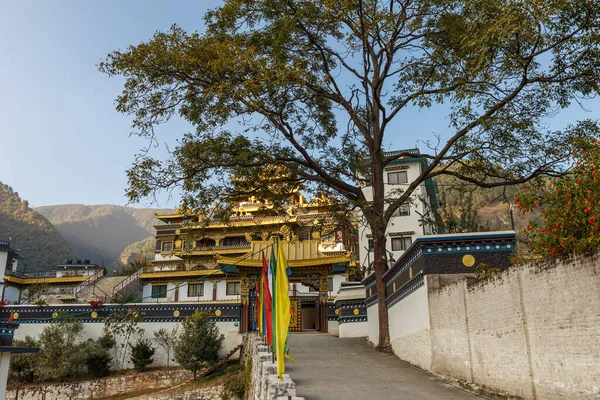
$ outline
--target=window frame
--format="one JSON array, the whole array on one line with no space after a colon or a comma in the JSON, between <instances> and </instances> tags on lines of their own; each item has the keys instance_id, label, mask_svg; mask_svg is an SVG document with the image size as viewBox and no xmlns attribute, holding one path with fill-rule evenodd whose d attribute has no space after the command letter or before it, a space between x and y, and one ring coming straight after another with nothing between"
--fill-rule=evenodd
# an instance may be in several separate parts
<instances>
[{"instance_id":1,"label":"window frame","mask_svg":"<svg viewBox=\"0 0 600 400\"><path fill-rule=\"evenodd\" d=\"M241 294L241 284L238 280L237 282L233 281L231 282L226 282L226 295L231 296L236 296ZM230 285L233 285L234 288L233 293L230 293Z\"/></svg>"},{"instance_id":2,"label":"window frame","mask_svg":"<svg viewBox=\"0 0 600 400\"><path fill-rule=\"evenodd\" d=\"M406 251L412 244L412 237L410 236L401 236L399 237L395 237L391 238L391 245L392 251ZM394 248L394 243L398 243L398 241L401 245L400 248ZM407 241L408 239L408 243L407 245Z\"/></svg>"},{"instance_id":3,"label":"window frame","mask_svg":"<svg viewBox=\"0 0 600 400\"><path fill-rule=\"evenodd\" d=\"M408 172L406 171L390 171L392 172L387 172L387 180L389 185L395 185L404 184L408 183ZM396 182L391 182L391 181L390 177L395 176L399 178L401 175L402 173L404 177L404 181L401 181L400 179Z\"/></svg>"},{"instance_id":4,"label":"window frame","mask_svg":"<svg viewBox=\"0 0 600 400\"><path fill-rule=\"evenodd\" d=\"M167 298L167 293L168 285L166 284L154 285L153 283L151 290L151 298L156 299ZM155 290L155 288L164 288L164 290Z\"/></svg>"},{"instance_id":5,"label":"window frame","mask_svg":"<svg viewBox=\"0 0 600 400\"><path fill-rule=\"evenodd\" d=\"M188 298L199 297L203 297L204 295L204 283L195 283L189 284L188 282L188 290L187 294ZM202 293L198 294L192 294L191 292L193 288L195 292L199 286L201 288L200 292Z\"/></svg>"},{"instance_id":6,"label":"window frame","mask_svg":"<svg viewBox=\"0 0 600 400\"><path fill-rule=\"evenodd\" d=\"M169 252L173 251L173 241L162 241L161 246L161 252ZM170 245L170 249L169 250L165 250L165 245L168 244Z\"/></svg>"}]
</instances>

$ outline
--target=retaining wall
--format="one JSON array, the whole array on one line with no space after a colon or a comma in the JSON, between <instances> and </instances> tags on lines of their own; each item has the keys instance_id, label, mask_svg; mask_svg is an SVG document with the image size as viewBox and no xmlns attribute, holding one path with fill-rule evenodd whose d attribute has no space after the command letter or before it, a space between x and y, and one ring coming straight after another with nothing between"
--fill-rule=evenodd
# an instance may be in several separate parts
<instances>
[{"instance_id":1,"label":"retaining wall","mask_svg":"<svg viewBox=\"0 0 600 400\"><path fill-rule=\"evenodd\" d=\"M288 395L294 400L305 400L301 397L296 397L296 389L295 384L288 374L283 374L283 382L277 376L277 367L273 360L272 354L269 350L269 346L265 345L262 338L255 334L250 333L245 338L245 351L244 360L251 359L251 382L247 399L252 400L288 400Z\"/></svg>"}]
</instances>

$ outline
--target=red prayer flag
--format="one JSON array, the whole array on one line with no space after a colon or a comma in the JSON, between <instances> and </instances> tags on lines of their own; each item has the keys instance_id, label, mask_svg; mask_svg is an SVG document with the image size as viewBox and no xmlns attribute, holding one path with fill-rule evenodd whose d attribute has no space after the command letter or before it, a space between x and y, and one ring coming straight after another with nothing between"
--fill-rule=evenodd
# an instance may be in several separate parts
<instances>
[{"instance_id":1,"label":"red prayer flag","mask_svg":"<svg viewBox=\"0 0 600 400\"><path fill-rule=\"evenodd\" d=\"M272 300L268 282L268 265L263 251L262 256L263 266L262 275L264 298L265 296L263 304L265 308L264 310L266 322L266 336L268 345L273 343L272 316Z\"/></svg>"}]
</instances>

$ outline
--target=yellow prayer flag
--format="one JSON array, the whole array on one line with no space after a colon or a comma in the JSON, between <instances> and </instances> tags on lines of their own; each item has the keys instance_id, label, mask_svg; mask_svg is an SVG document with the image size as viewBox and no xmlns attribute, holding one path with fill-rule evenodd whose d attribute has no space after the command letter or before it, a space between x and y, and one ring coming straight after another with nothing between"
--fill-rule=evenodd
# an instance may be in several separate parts
<instances>
[{"instance_id":1,"label":"yellow prayer flag","mask_svg":"<svg viewBox=\"0 0 600 400\"><path fill-rule=\"evenodd\" d=\"M284 361L286 340L288 333L291 317L290 310L289 287L287 272L287 263L283 251L278 239L278 250L276 276L275 289L276 294L275 299L276 326L274 328L276 340L277 373L280 380L284 380L282 376L285 371L285 363Z\"/></svg>"}]
</instances>

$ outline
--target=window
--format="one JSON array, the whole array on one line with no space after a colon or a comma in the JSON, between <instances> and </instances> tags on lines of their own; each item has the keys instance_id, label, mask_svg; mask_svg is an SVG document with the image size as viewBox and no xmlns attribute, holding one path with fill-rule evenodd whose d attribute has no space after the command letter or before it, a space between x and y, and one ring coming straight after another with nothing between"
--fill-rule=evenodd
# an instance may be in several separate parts
<instances>
[{"instance_id":1,"label":"window","mask_svg":"<svg viewBox=\"0 0 600 400\"><path fill-rule=\"evenodd\" d=\"M151 297L154 298L166 298L167 290L167 285L153 285L152 288L152 293Z\"/></svg>"},{"instance_id":2,"label":"window","mask_svg":"<svg viewBox=\"0 0 600 400\"><path fill-rule=\"evenodd\" d=\"M203 283L198 283L196 284L188 284L188 297L200 297L204 295L204 287Z\"/></svg>"},{"instance_id":3,"label":"window","mask_svg":"<svg viewBox=\"0 0 600 400\"><path fill-rule=\"evenodd\" d=\"M372 186L372 182L371 175L366 175L364 178L365 181L364 184L365 187L369 187Z\"/></svg>"},{"instance_id":4,"label":"window","mask_svg":"<svg viewBox=\"0 0 600 400\"><path fill-rule=\"evenodd\" d=\"M374 247L374 243L373 239L368 239L368 249L369 251L373 251Z\"/></svg>"},{"instance_id":5,"label":"window","mask_svg":"<svg viewBox=\"0 0 600 400\"><path fill-rule=\"evenodd\" d=\"M173 247L173 242L163 242L162 245L162 251L164 252L168 252L172 251Z\"/></svg>"},{"instance_id":6,"label":"window","mask_svg":"<svg viewBox=\"0 0 600 400\"><path fill-rule=\"evenodd\" d=\"M184 243L184 249L187 250L191 250L193 247L193 241L187 240L185 240Z\"/></svg>"},{"instance_id":7,"label":"window","mask_svg":"<svg viewBox=\"0 0 600 400\"><path fill-rule=\"evenodd\" d=\"M249 244L245 237L241 237L237 236L239 237L228 237L223 240L223 246L227 246L248 245L250 245Z\"/></svg>"},{"instance_id":8,"label":"window","mask_svg":"<svg viewBox=\"0 0 600 400\"><path fill-rule=\"evenodd\" d=\"M392 246L392 251L397 251L406 250L412 243L412 238L410 237L400 237L396 238L392 238L391 240Z\"/></svg>"},{"instance_id":9,"label":"window","mask_svg":"<svg viewBox=\"0 0 600 400\"><path fill-rule=\"evenodd\" d=\"M408 181L407 172L405 171L401 171L397 172L390 172L386 175L388 175L388 184L400 184L407 183Z\"/></svg>"},{"instance_id":10,"label":"window","mask_svg":"<svg viewBox=\"0 0 600 400\"><path fill-rule=\"evenodd\" d=\"M227 282L226 289L226 295L239 295L241 291L240 282Z\"/></svg>"},{"instance_id":11,"label":"window","mask_svg":"<svg viewBox=\"0 0 600 400\"><path fill-rule=\"evenodd\" d=\"M409 216L410 214L410 205L408 204L402 204L398 209L394 211L393 215L394 217L403 216Z\"/></svg>"}]
</instances>

